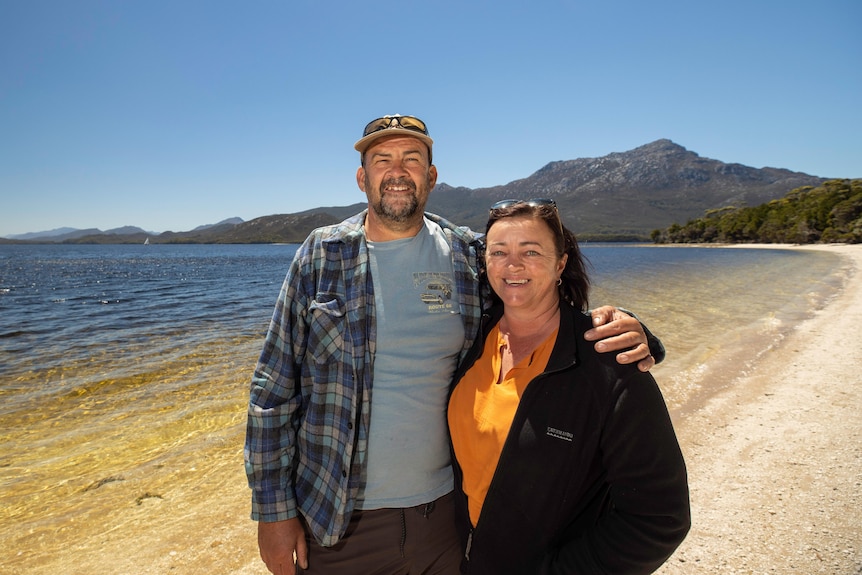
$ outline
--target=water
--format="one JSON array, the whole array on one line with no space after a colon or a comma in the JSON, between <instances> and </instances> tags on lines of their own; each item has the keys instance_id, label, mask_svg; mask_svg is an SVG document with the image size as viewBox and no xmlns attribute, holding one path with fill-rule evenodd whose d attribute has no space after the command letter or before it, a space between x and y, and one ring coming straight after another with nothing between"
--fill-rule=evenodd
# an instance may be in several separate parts
<instances>
[{"instance_id":1,"label":"water","mask_svg":"<svg viewBox=\"0 0 862 575\"><path fill-rule=\"evenodd\" d=\"M4 358L0 372L3 382L1 394L26 389L29 393L57 393L56 386L42 386L33 390L29 380L34 373L62 373L64 387L90 381L76 377L80 369L99 364L107 378L127 376L183 356L193 349L223 340L257 336L264 327L285 271L297 246L186 246L0 246L0 351ZM0 413L11 407L6 401Z\"/></svg>"},{"instance_id":2,"label":"water","mask_svg":"<svg viewBox=\"0 0 862 575\"><path fill-rule=\"evenodd\" d=\"M57 525L67 525L69 518L101 517L118 503L93 497L93 489L107 482L133 484L136 477L147 477L147 492L160 493L173 482L197 481L193 471L206 458L226 460L241 469L241 437L248 383L278 290L296 246L0 246L0 490L0 548L30 550L57 540Z\"/></svg>"},{"instance_id":3,"label":"water","mask_svg":"<svg viewBox=\"0 0 862 575\"><path fill-rule=\"evenodd\" d=\"M608 303L634 310L653 332L660 336L668 351L668 358L654 372L673 414L679 416L695 408L710 396L750 370L757 359L780 343L787 333L834 296L847 278L848 271L837 254L813 251L672 246L615 247L611 246L586 247L585 252L593 265L591 276L594 282L592 305Z\"/></svg>"},{"instance_id":4,"label":"water","mask_svg":"<svg viewBox=\"0 0 862 575\"><path fill-rule=\"evenodd\" d=\"M145 497L198 476L191 473L221 460L240 468L248 384L283 277L296 245L199 245L77 246L0 246L0 540L11 549L50 548L61 540L71 544L88 529L98 534L97 518L117 505L111 497L95 498L102 485L148 479L137 496ZM592 264L593 305L609 303L635 310L668 347L668 358L654 373L676 418L749 369L759 356L778 344L787 332L836 294L847 274L838 255L821 252L599 244L583 248ZM55 529L73 517L82 531L63 540Z\"/></svg>"}]
</instances>

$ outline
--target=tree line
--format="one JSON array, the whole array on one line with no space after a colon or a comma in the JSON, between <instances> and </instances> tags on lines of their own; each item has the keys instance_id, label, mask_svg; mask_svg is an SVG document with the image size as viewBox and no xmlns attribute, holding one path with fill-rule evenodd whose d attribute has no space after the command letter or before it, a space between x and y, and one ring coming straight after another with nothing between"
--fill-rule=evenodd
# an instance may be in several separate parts
<instances>
[{"instance_id":1,"label":"tree line","mask_svg":"<svg viewBox=\"0 0 862 575\"><path fill-rule=\"evenodd\" d=\"M784 197L755 207L727 207L707 211L703 217L690 221L684 225L674 224L664 230L654 230L650 235L654 243L791 243L798 244L821 243L862 243L862 179L837 179L827 181L818 187L807 186L794 189Z\"/></svg>"}]
</instances>

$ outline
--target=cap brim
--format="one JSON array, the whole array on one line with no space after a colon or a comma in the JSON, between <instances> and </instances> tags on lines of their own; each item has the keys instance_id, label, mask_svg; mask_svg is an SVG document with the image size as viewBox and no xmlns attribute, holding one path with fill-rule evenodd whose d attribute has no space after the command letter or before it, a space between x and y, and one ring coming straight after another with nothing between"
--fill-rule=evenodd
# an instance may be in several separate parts
<instances>
[{"instance_id":1,"label":"cap brim","mask_svg":"<svg viewBox=\"0 0 862 575\"><path fill-rule=\"evenodd\" d=\"M433 145L433 140L428 136L417 131L398 127L393 127L374 132L362 138L355 143L354 147L359 153L364 153L371 144L382 138L396 136L410 136L418 139L427 145L430 151Z\"/></svg>"}]
</instances>

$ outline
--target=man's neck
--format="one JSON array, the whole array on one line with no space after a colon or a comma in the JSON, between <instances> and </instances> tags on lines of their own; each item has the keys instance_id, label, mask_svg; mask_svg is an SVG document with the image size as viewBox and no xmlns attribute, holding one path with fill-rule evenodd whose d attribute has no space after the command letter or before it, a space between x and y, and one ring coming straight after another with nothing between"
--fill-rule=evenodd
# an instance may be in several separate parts
<instances>
[{"instance_id":1,"label":"man's neck","mask_svg":"<svg viewBox=\"0 0 862 575\"><path fill-rule=\"evenodd\" d=\"M370 209L366 216L364 225L366 238L371 241L375 241L380 242L411 238L416 236L422 228L424 224L424 220L422 216L407 222L395 222L379 219Z\"/></svg>"}]
</instances>

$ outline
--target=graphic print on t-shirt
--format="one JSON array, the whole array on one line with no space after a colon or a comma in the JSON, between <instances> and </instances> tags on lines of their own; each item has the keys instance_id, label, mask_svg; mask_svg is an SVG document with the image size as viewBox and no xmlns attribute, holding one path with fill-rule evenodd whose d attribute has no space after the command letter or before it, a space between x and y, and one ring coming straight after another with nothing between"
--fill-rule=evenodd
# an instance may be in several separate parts
<instances>
[{"instance_id":1,"label":"graphic print on t-shirt","mask_svg":"<svg viewBox=\"0 0 862 575\"><path fill-rule=\"evenodd\" d=\"M419 294L420 299L428 308L429 313L442 313L451 311L455 305L452 300L453 294L453 281L452 274L441 272L413 272L413 283Z\"/></svg>"}]
</instances>

